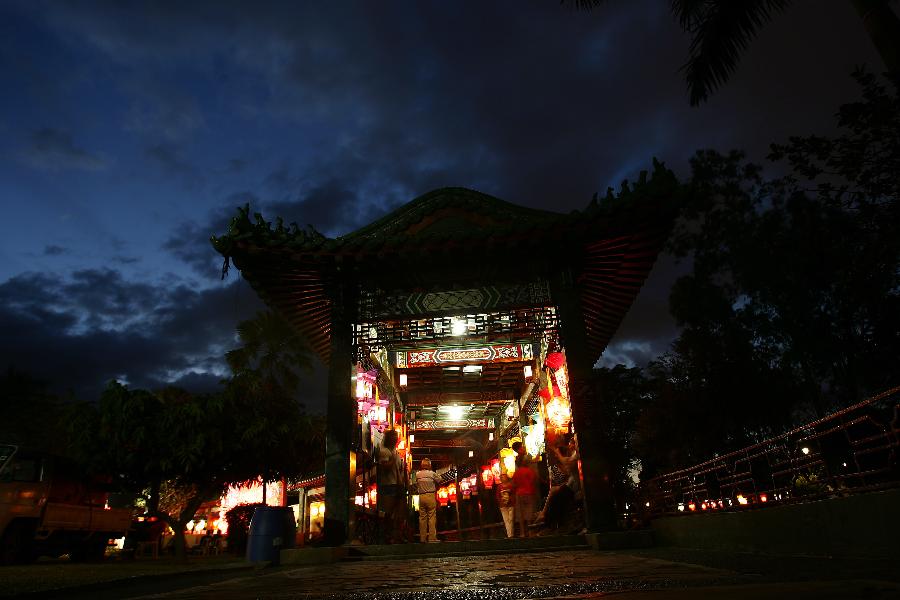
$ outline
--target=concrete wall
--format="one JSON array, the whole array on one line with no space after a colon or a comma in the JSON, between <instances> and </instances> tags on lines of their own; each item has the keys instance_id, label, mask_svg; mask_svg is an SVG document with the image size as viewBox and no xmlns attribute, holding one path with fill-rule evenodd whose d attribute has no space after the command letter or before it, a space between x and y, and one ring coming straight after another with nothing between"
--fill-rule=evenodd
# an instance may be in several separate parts
<instances>
[{"instance_id":1,"label":"concrete wall","mask_svg":"<svg viewBox=\"0 0 900 600\"><path fill-rule=\"evenodd\" d=\"M839 498L834 498L800 504L769 507L741 512L697 514L660 518L653 521L652 526L657 545L668 545L704 549L755 552L772 554L900 559L900 488Z\"/></svg>"}]
</instances>

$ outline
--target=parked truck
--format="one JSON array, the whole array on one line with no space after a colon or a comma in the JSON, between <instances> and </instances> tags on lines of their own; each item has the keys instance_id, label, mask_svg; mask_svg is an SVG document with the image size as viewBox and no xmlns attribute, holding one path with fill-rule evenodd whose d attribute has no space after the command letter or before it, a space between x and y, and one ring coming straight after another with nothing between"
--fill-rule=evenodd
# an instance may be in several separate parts
<instances>
[{"instance_id":1,"label":"parked truck","mask_svg":"<svg viewBox=\"0 0 900 600\"><path fill-rule=\"evenodd\" d=\"M85 475L69 461L61 457L11 444L0 444L0 564L31 562L41 555L60 556L67 554L74 561L100 559L104 555L108 540L124 536L130 526L132 511L128 508L111 509L107 506L108 492L97 478Z\"/></svg>"}]
</instances>

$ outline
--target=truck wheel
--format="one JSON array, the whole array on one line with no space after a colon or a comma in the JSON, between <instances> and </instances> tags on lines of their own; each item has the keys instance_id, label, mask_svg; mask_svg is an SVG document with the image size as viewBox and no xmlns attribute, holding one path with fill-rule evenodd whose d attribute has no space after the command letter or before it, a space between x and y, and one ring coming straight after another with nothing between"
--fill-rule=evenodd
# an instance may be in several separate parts
<instances>
[{"instance_id":1,"label":"truck wheel","mask_svg":"<svg viewBox=\"0 0 900 600\"><path fill-rule=\"evenodd\" d=\"M70 553L70 560L74 562L91 562L100 561L104 558L106 549L106 538L92 538L75 545Z\"/></svg>"},{"instance_id":2,"label":"truck wheel","mask_svg":"<svg viewBox=\"0 0 900 600\"><path fill-rule=\"evenodd\" d=\"M0 540L0 564L26 564L34 561L36 557L33 541L34 531L34 525L26 521L14 521L8 525L6 531Z\"/></svg>"}]
</instances>

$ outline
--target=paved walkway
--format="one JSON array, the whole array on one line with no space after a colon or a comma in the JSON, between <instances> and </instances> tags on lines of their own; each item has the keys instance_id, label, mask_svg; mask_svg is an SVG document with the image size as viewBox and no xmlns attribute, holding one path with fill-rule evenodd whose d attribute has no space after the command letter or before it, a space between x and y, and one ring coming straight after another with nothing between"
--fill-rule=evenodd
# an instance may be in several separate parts
<instances>
[{"instance_id":1,"label":"paved walkway","mask_svg":"<svg viewBox=\"0 0 900 600\"><path fill-rule=\"evenodd\" d=\"M783 559L768 559L782 566L770 575L760 571L760 562L750 569L713 567L695 564L667 556L665 551L605 552L583 550L488 556L473 556L350 562L308 567L285 567L273 572L264 571L206 585L140 597L174 599L217 599L260 598L271 599L434 600L481 599L512 600L536 598L588 598L613 597L617 600L721 598L731 600L771 598L815 599L900 599L900 583L874 577L864 569L848 573L849 579L842 579L826 561L819 567L821 578L816 575L817 560L798 570L796 581L785 573Z\"/></svg>"}]
</instances>

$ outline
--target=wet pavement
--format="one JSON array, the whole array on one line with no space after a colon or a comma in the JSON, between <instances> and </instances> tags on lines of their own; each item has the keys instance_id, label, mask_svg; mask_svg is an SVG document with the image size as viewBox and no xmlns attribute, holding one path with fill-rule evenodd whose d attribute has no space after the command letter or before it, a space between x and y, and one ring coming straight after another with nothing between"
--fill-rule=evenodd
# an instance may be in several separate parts
<instances>
[{"instance_id":1,"label":"wet pavement","mask_svg":"<svg viewBox=\"0 0 900 600\"><path fill-rule=\"evenodd\" d=\"M742 569L743 560L737 556L714 567L700 564L705 556L654 550L631 552L564 551L482 556L462 556L347 562L316 566L282 567L172 591L132 597L168 599L234 599L255 598L319 600L466 600L470 599L509 600L548 598L594 598L613 597L617 600L723 598L730 600L772 598L833 598L900 599L900 586L889 565L866 568L863 563L842 576L840 567L825 560L811 559L792 569L788 559L761 559Z\"/></svg>"}]
</instances>

